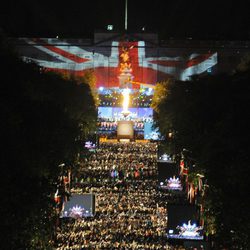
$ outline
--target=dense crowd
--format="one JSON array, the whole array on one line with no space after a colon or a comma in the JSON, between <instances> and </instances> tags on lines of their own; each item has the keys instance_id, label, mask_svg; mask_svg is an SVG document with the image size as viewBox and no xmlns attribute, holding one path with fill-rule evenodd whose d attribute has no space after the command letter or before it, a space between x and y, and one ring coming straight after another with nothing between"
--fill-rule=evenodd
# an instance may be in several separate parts
<instances>
[{"instance_id":1,"label":"dense crowd","mask_svg":"<svg viewBox=\"0 0 250 250\"><path fill-rule=\"evenodd\" d=\"M101 144L95 153L81 162L77 172L74 177L71 193L94 193L96 197L96 211L95 216L76 220L71 218L62 220L57 232L57 250L78 249L174 249L167 244L166 239L167 213L163 199L166 197L162 197L157 189L157 145L154 143L106 143Z\"/></svg>"}]
</instances>

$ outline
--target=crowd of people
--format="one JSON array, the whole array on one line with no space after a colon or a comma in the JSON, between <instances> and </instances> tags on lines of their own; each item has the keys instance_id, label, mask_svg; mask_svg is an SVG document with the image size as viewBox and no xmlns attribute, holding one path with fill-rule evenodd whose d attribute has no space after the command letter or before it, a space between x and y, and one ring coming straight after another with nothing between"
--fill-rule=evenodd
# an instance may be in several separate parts
<instances>
[{"instance_id":1,"label":"crowd of people","mask_svg":"<svg viewBox=\"0 0 250 250\"><path fill-rule=\"evenodd\" d=\"M86 158L81 162L77 172L73 175L73 181L71 185L71 194L94 193L96 198L96 208L94 216L80 219L67 218L61 219L61 223L58 227L56 240L57 250L80 249L145 249L178 249L168 245L166 238L167 216L166 204L164 195L162 196L157 188L157 143L136 143L132 142L128 143L113 143L103 142L100 146L93 154Z\"/></svg>"}]
</instances>

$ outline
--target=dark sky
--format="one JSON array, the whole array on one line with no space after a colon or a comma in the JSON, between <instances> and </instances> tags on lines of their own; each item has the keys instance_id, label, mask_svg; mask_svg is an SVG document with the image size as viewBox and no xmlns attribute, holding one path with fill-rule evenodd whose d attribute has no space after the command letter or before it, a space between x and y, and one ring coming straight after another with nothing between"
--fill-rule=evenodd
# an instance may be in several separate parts
<instances>
[{"instance_id":1,"label":"dark sky","mask_svg":"<svg viewBox=\"0 0 250 250\"><path fill-rule=\"evenodd\" d=\"M193 39L217 39L250 40L250 8L247 8L247 0L232 1L216 0L207 1L203 0L154 0L149 2L149 0L128 0L128 31L139 31L143 26L148 31L159 32L160 38L167 39L171 37L177 38L181 38L193 37ZM70 1L46 0L8 0L5 4L0 7L0 26L8 36L22 36L53 37L58 36L67 38L71 37L76 38L92 38L94 31L98 29L105 29L107 24L113 24L115 29L122 32L124 28L124 10L125 0L97 0L83 1L75 0Z\"/></svg>"}]
</instances>

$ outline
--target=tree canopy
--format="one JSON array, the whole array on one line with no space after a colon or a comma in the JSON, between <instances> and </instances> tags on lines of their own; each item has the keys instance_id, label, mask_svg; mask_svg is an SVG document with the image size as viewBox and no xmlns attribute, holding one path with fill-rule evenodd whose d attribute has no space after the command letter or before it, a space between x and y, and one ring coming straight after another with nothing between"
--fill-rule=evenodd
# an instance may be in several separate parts
<instances>
[{"instance_id":1,"label":"tree canopy","mask_svg":"<svg viewBox=\"0 0 250 250\"><path fill-rule=\"evenodd\" d=\"M189 81L183 82L181 81L169 82L165 85L165 96L159 99L159 102L154 104L158 109L154 116L156 123L163 135L166 135L168 131L173 131L174 136L169 140L175 147L175 153L180 153L183 148L189 151L189 156L194 160L196 169L204 173L209 187L206 199L207 207L207 214L213 217L215 221L216 237L216 241L219 247L232 247L229 249L248 249L250 240L248 232L250 228L249 207L248 182L250 170L248 165L249 157L249 115L250 98L249 94L250 88L249 82L250 78L250 70L244 67L244 71L239 71L232 75L226 75L208 76L200 78L196 77Z\"/></svg>"},{"instance_id":2,"label":"tree canopy","mask_svg":"<svg viewBox=\"0 0 250 250\"><path fill-rule=\"evenodd\" d=\"M24 63L8 44L8 41L1 36L0 41L0 56L3 63L0 69L2 78L1 85L1 101L0 105L2 117L1 122L1 140L3 147L1 154L1 164L2 178L0 184L2 203L0 210L2 227L5 233L1 244L4 249L48 249L52 238L54 222L54 205L53 200L57 179L60 173L59 164L64 163L70 165L74 164L79 153L83 149L81 142L88 134L95 130L97 115L96 107L88 84L84 82L78 82L72 79L67 80L56 74L47 72L35 65Z\"/></svg>"}]
</instances>

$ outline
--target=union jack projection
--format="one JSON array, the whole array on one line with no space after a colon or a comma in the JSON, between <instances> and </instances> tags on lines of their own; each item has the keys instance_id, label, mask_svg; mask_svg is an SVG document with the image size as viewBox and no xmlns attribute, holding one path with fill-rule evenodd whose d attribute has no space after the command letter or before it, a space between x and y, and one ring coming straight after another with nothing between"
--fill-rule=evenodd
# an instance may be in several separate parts
<instances>
[{"instance_id":1,"label":"union jack projection","mask_svg":"<svg viewBox=\"0 0 250 250\"><path fill-rule=\"evenodd\" d=\"M104 45L100 44L93 46L89 45L85 45L68 40L51 39L35 38L37 39L19 38L25 43L19 47L19 51L24 60L28 61L32 61L49 70L82 76L89 70L93 70L97 80L96 87L106 87L108 88L120 86L119 80L121 77L121 65L128 62L129 68L128 76L132 79L134 83L143 83L153 85L157 82L166 80L170 77L181 80L188 80L193 75L201 74L210 70L217 64L217 52L198 51L190 52L190 49L182 50L155 47L144 41L129 42L111 41ZM126 47L127 57L123 57L124 51ZM138 88L138 85L134 87Z\"/></svg>"}]
</instances>

